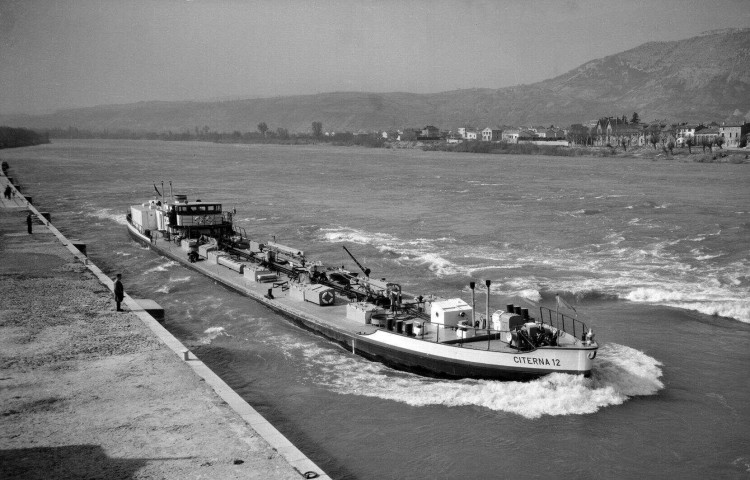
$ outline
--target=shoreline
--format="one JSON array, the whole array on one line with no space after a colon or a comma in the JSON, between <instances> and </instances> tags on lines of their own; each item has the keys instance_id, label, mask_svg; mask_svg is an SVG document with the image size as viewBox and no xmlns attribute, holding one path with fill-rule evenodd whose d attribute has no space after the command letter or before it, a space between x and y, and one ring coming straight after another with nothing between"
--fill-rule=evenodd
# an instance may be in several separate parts
<instances>
[{"instance_id":1,"label":"shoreline","mask_svg":"<svg viewBox=\"0 0 750 480\"><path fill-rule=\"evenodd\" d=\"M675 148L671 154L660 146L656 149L649 145L628 147L626 152L619 146L615 148L607 147L570 145L570 146L535 144L528 143L508 144L493 142L475 141L464 144L449 145L426 141L408 141L386 142L382 145L374 146L338 142L318 141L301 142L293 141L215 141L200 139L123 138L106 138L102 137L80 138L53 137L49 143L54 143L54 140L97 140L191 142L225 145L304 147L325 146L347 148L358 148L382 150L419 150L427 152L438 152L492 155L525 155L551 157L581 157L627 159L645 159L655 161L675 161L685 163L717 163L750 164L750 148L715 148L711 151L703 152L700 146L692 147L696 151L691 153L684 147Z\"/></svg>"},{"instance_id":2,"label":"shoreline","mask_svg":"<svg viewBox=\"0 0 750 480\"><path fill-rule=\"evenodd\" d=\"M190 352L184 360L185 347L128 295L126 286L125 312L115 312L112 290L113 282L17 192L13 199L0 199L0 258L0 362L3 433L0 437L4 478L246 478L271 479L330 478ZM35 215L31 235L26 232L26 212ZM4 190L9 178L1 175L0 189Z\"/></svg>"}]
</instances>

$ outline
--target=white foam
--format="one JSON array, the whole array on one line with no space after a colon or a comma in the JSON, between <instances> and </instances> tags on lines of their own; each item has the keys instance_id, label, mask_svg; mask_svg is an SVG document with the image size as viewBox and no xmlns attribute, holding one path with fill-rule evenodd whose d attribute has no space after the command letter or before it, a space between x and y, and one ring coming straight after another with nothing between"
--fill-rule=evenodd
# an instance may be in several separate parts
<instances>
[{"instance_id":1,"label":"white foam","mask_svg":"<svg viewBox=\"0 0 750 480\"><path fill-rule=\"evenodd\" d=\"M750 300L744 301L731 301L719 302L708 301L686 302L664 302L665 305L677 308L692 310L708 315L716 315L735 319L745 323L750 323Z\"/></svg>"},{"instance_id":2,"label":"white foam","mask_svg":"<svg viewBox=\"0 0 750 480\"><path fill-rule=\"evenodd\" d=\"M340 394L375 397L416 406L441 405L452 407L475 406L512 413L531 419L547 416L590 414L604 407L621 404L631 397L653 395L662 388L660 362L634 349L616 344L609 344L600 348L592 377L587 379L580 376L555 373L530 382L506 382L482 380L437 380L391 370L382 365L339 352L306 345L301 351L319 372L312 380Z\"/></svg>"},{"instance_id":3,"label":"white foam","mask_svg":"<svg viewBox=\"0 0 750 480\"><path fill-rule=\"evenodd\" d=\"M97 209L92 212L86 214L92 217L101 219L110 220L125 226L127 223L125 214L119 213L114 213L114 210L110 209Z\"/></svg>"},{"instance_id":4,"label":"white foam","mask_svg":"<svg viewBox=\"0 0 750 480\"><path fill-rule=\"evenodd\" d=\"M361 244L370 244L378 246L389 245L396 242L395 237L382 233L372 233L361 230L343 227L338 229L323 229L320 231L324 232L324 237L327 241L335 243L341 242L345 242Z\"/></svg>"},{"instance_id":5,"label":"white foam","mask_svg":"<svg viewBox=\"0 0 750 480\"><path fill-rule=\"evenodd\" d=\"M171 260L167 262L159 265L158 265L143 272L143 275L145 275L156 272L164 272L166 271L170 268L178 265L178 263L174 261Z\"/></svg>"},{"instance_id":6,"label":"white foam","mask_svg":"<svg viewBox=\"0 0 750 480\"><path fill-rule=\"evenodd\" d=\"M166 294L171 292L171 288L174 284L187 282L191 280L191 276L179 277L170 277L168 282L164 284L155 291ZM160 271L165 271L163 270L157 270Z\"/></svg>"},{"instance_id":7,"label":"white foam","mask_svg":"<svg viewBox=\"0 0 750 480\"><path fill-rule=\"evenodd\" d=\"M386 233L364 231L345 227L333 229L321 229L325 240L333 243L344 242L370 245L375 247L382 252L389 252L398 255L397 262L402 263L407 262L425 266L439 277L458 275L468 275L472 271L472 267L461 266L445 258L436 246L436 242L449 243L453 240L448 238L430 239L419 238L405 240Z\"/></svg>"},{"instance_id":8,"label":"white foam","mask_svg":"<svg viewBox=\"0 0 750 480\"><path fill-rule=\"evenodd\" d=\"M333 242L345 241L372 245L381 251L397 255L396 262L403 266L417 265L425 267L437 277L473 277L493 275L493 271L502 271L493 282L493 291L538 301L541 291L564 292L583 297L594 294L637 302L688 308L705 313L729 316L750 324L750 316L745 305L750 268L745 260L722 266L709 260L726 255L721 252L705 252L700 248L692 248L688 255L678 247L686 241L698 241L718 233L633 245L624 233L616 231L607 232L601 244L589 244L570 249L553 249L520 247L511 245L457 246L452 238L403 240L392 235L341 227L322 231L326 240ZM507 277L509 269L517 271L516 277ZM641 219L635 218L630 223L642 226ZM554 272L552 275L538 272Z\"/></svg>"},{"instance_id":9,"label":"white foam","mask_svg":"<svg viewBox=\"0 0 750 480\"><path fill-rule=\"evenodd\" d=\"M694 256L696 260L701 261L705 261L720 257L723 255L721 254L709 254L703 253L700 249L696 248L690 251L690 253Z\"/></svg>"},{"instance_id":10,"label":"white foam","mask_svg":"<svg viewBox=\"0 0 750 480\"><path fill-rule=\"evenodd\" d=\"M210 327L204 331L204 336L200 339L200 343L205 344L209 344L216 338L220 336L229 336L224 327L216 326L218 327Z\"/></svg>"},{"instance_id":11,"label":"white foam","mask_svg":"<svg viewBox=\"0 0 750 480\"><path fill-rule=\"evenodd\" d=\"M516 295L533 302L539 302L542 300L542 296L538 290L532 289L524 289L513 293Z\"/></svg>"},{"instance_id":12,"label":"white foam","mask_svg":"<svg viewBox=\"0 0 750 480\"><path fill-rule=\"evenodd\" d=\"M645 302L650 303L667 302L687 300L693 299L691 293L682 291L667 290L660 288L639 287L624 296L625 299L635 302Z\"/></svg>"}]
</instances>

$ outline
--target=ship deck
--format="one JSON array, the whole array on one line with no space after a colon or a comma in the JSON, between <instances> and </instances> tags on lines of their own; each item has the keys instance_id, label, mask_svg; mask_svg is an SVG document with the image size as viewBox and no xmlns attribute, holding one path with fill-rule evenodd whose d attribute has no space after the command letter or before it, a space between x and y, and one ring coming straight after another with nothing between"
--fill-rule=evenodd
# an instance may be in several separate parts
<instances>
[{"instance_id":1,"label":"ship deck","mask_svg":"<svg viewBox=\"0 0 750 480\"><path fill-rule=\"evenodd\" d=\"M308 322L326 326L346 335L352 336L373 334L378 331L394 335L405 335L387 329L347 318L347 305L353 301L336 295L335 305L323 306L307 301L291 298L285 284L290 281L284 274L278 273L276 281L259 283L247 278L243 275L225 266L211 262L202 257L196 263L190 263L187 258L187 253L180 245L162 238L152 239L151 246L177 261L271 308L294 318L303 318ZM452 344L457 347L500 352L516 353L519 351L499 339L489 338L484 330L477 330L474 337L462 341L454 329L428 329L424 334L413 337L427 342ZM408 323L425 320L402 314L397 314L396 319ZM270 288L273 299L265 297ZM240 262L248 265L252 262Z\"/></svg>"}]
</instances>

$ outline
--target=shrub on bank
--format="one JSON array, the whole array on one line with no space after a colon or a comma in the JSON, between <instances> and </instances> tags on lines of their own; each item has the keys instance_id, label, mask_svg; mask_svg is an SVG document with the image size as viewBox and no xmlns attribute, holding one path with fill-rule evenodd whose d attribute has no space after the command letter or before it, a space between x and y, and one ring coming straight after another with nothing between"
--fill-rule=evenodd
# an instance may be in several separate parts
<instances>
[{"instance_id":1,"label":"shrub on bank","mask_svg":"<svg viewBox=\"0 0 750 480\"><path fill-rule=\"evenodd\" d=\"M750 155L741 153L737 154L732 154L725 152L720 152L713 155L702 155L694 159L695 162L700 163L724 163L739 164L750 163Z\"/></svg>"},{"instance_id":2,"label":"shrub on bank","mask_svg":"<svg viewBox=\"0 0 750 480\"><path fill-rule=\"evenodd\" d=\"M508 154L531 155L562 156L574 156L585 155L581 148L575 148L559 146L550 146L527 143L497 143L481 141L465 141L458 144L449 144L442 142L436 142L425 144L423 148L426 151L438 151L489 154Z\"/></svg>"}]
</instances>

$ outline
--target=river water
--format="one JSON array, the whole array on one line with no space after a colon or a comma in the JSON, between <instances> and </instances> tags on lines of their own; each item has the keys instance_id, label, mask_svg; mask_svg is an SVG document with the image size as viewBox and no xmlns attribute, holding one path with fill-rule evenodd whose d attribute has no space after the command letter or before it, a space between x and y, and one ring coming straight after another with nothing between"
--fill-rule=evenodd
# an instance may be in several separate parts
<instances>
[{"instance_id":1,"label":"river water","mask_svg":"<svg viewBox=\"0 0 750 480\"><path fill-rule=\"evenodd\" d=\"M634 159L502 156L310 146L261 146L141 141L58 141L52 144L0 152L40 209L49 212L60 231L87 244L89 257L108 274L122 272L126 289L131 296L153 299L166 308L168 328L332 477L345 479L558 478L749 478L750 466L750 166L685 163ZM177 192L237 209L235 220L253 238L276 241L305 250L308 257L357 269L340 246L345 245L376 275L401 283L405 291L469 299L468 281L490 279L492 308L502 308L509 299L529 305L551 305L559 292L594 330L601 347L591 379L555 374L527 383L422 378L369 362L289 323L279 315L139 246L128 238L124 218L129 205L149 200L163 181ZM485 292L478 292L478 304L483 305Z\"/></svg>"}]
</instances>

